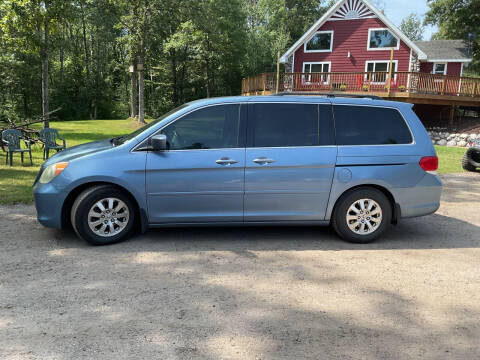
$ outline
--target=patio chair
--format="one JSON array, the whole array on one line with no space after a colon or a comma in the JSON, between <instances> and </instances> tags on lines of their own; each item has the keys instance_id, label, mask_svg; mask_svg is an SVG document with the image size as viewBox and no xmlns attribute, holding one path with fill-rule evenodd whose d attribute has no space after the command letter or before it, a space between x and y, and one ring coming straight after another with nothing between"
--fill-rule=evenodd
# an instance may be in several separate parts
<instances>
[{"instance_id":1,"label":"patio chair","mask_svg":"<svg viewBox=\"0 0 480 360\"><path fill-rule=\"evenodd\" d=\"M2 132L2 141L7 145L6 164L8 163L8 159L10 158L10 166L13 166L13 153L21 153L21 161L23 166L24 158L24 153L29 152L31 165L33 165L31 149L31 145L30 141L26 140L23 135L21 131L16 129L9 129ZM23 141L27 147L22 149L20 140L24 140Z\"/></svg>"},{"instance_id":2,"label":"patio chair","mask_svg":"<svg viewBox=\"0 0 480 360\"><path fill-rule=\"evenodd\" d=\"M58 152L66 149L66 140L61 137L56 129L45 128L40 131L39 137L44 144L43 158L44 160L49 158L49 154L50 150L54 150ZM61 145L57 145L57 140L60 140L64 143Z\"/></svg>"}]
</instances>

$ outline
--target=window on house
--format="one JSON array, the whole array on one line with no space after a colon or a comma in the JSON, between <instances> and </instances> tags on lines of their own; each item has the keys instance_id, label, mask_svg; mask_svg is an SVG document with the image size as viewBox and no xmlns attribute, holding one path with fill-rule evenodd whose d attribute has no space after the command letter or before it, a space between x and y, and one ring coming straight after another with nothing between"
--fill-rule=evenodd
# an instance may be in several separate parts
<instances>
[{"instance_id":1,"label":"window on house","mask_svg":"<svg viewBox=\"0 0 480 360\"><path fill-rule=\"evenodd\" d=\"M384 49L393 49L391 48L398 49L399 47L399 39L394 35L387 29L371 29L369 33L369 39L368 48L369 50Z\"/></svg>"},{"instance_id":2,"label":"window on house","mask_svg":"<svg viewBox=\"0 0 480 360\"><path fill-rule=\"evenodd\" d=\"M314 37L305 44L305 52L331 52L333 44L333 31L326 32L317 32Z\"/></svg>"},{"instance_id":3,"label":"window on house","mask_svg":"<svg viewBox=\"0 0 480 360\"><path fill-rule=\"evenodd\" d=\"M373 83L385 83L387 79L390 65L390 61L367 61L366 66L366 72L373 74L366 74L367 80ZM397 61L392 62L392 73L395 73L397 70Z\"/></svg>"},{"instance_id":4,"label":"window on house","mask_svg":"<svg viewBox=\"0 0 480 360\"><path fill-rule=\"evenodd\" d=\"M323 73L329 73L330 73L330 66L331 66L330 62L321 62L317 63L304 63L303 68L303 73L322 73L317 75L304 75L304 81L307 82L323 83L328 84L330 76Z\"/></svg>"},{"instance_id":5,"label":"window on house","mask_svg":"<svg viewBox=\"0 0 480 360\"><path fill-rule=\"evenodd\" d=\"M433 73L436 74L442 75L446 75L447 71L447 64L445 63L435 63L433 67Z\"/></svg>"}]
</instances>

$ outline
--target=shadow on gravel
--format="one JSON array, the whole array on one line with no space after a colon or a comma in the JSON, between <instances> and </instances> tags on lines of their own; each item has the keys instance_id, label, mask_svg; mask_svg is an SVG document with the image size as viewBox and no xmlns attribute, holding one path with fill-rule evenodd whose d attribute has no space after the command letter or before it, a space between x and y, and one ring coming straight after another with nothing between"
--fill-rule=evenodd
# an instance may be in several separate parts
<instances>
[{"instance_id":1,"label":"shadow on gravel","mask_svg":"<svg viewBox=\"0 0 480 360\"><path fill-rule=\"evenodd\" d=\"M413 296L405 296L399 291L367 281L355 272L347 271L348 260L339 268L325 257L302 256L293 252L308 250L369 250L435 248L479 247L480 231L478 227L436 214L421 221L405 221L378 243L360 246L342 242L327 228L214 228L153 230L130 241L113 246L88 248L70 232L62 233L55 245L85 248L60 256L50 253L51 268L61 267L61 271L33 272L32 276L22 277L16 298L7 299L9 322L12 326L7 350L13 355L22 352L37 357L63 359L114 357L118 359L139 358L184 359L382 359L443 358L474 359L478 349L477 309L460 306L442 308L449 320L448 324L440 324L429 318L430 311L422 310L422 317L417 316L423 305ZM452 225L465 227L465 232L472 232L477 243L450 236L447 230ZM287 251L257 255L256 251ZM372 264L372 274L380 270ZM233 256L218 251L231 251Z\"/></svg>"},{"instance_id":2,"label":"shadow on gravel","mask_svg":"<svg viewBox=\"0 0 480 360\"><path fill-rule=\"evenodd\" d=\"M0 358L77 359L286 359L479 359L479 309L474 300L476 295L475 274L469 274L475 263L463 264L465 254L470 252L426 252L425 257L443 256L459 266L445 269L440 261L429 267L409 267L423 263L424 259L414 260L394 252L380 255L374 250L480 248L480 227L455 218L438 215L403 221L376 244L358 245L343 242L328 228L304 227L252 227L156 229L123 243L106 247L90 247L69 231L38 230L37 238L25 230L37 225L31 214L4 214L4 220L17 220L19 241L10 241L0 256ZM341 253L346 250L362 250L370 253ZM335 254L321 254L322 251L339 251ZM429 290L433 300L428 302ZM308 254L301 251L318 251Z\"/></svg>"},{"instance_id":3,"label":"shadow on gravel","mask_svg":"<svg viewBox=\"0 0 480 360\"><path fill-rule=\"evenodd\" d=\"M96 249L100 251L117 252L144 251L157 251L161 252L178 251L291 251L304 251L309 250L328 251L361 250L422 249L480 248L480 227L455 218L436 214L426 217L402 220L397 226L392 226L390 230L382 239L370 244L353 244L345 242L336 236L332 229L328 227L290 227L275 226L269 227L199 227L151 229L145 234L136 236L126 242ZM71 231L52 231L60 246L69 247L81 247L88 246Z\"/></svg>"}]
</instances>

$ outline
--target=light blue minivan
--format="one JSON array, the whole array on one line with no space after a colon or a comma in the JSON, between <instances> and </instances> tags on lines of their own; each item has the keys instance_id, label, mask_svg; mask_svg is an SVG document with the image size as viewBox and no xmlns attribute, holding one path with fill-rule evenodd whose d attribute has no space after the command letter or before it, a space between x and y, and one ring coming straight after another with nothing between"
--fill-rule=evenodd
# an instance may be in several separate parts
<instances>
[{"instance_id":1,"label":"light blue minivan","mask_svg":"<svg viewBox=\"0 0 480 360\"><path fill-rule=\"evenodd\" d=\"M213 225L330 225L345 240L360 243L368 243L378 238L393 224L404 218L421 216L433 213L439 208L442 184L434 173L438 166L438 158L428 134L409 104L384 101L373 98L356 98L329 96L276 95L272 96L215 98L196 101L181 106L130 135L81 145L56 154L43 165L33 187L39 222L48 227L59 228L71 225L79 236L92 244L103 245L122 241L136 230L144 233L149 227Z\"/></svg>"}]
</instances>

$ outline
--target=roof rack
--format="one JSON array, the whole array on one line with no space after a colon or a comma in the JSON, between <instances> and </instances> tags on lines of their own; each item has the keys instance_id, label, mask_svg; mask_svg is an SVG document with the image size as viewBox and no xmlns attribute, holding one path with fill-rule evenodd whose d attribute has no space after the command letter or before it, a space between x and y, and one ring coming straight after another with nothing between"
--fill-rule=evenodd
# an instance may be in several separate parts
<instances>
[{"instance_id":1,"label":"roof rack","mask_svg":"<svg viewBox=\"0 0 480 360\"><path fill-rule=\"evenodd\" d=\"M340 97L343 98L343 97L348 98L365 98L373 100L384 100L380 96L372 95L350 94L346 93L328 92L329 93L321 92L280 92L278 93L270 95L273 96L289 96L307 95L324 96L332 98Z\"/></svg>"}]
</instances>

